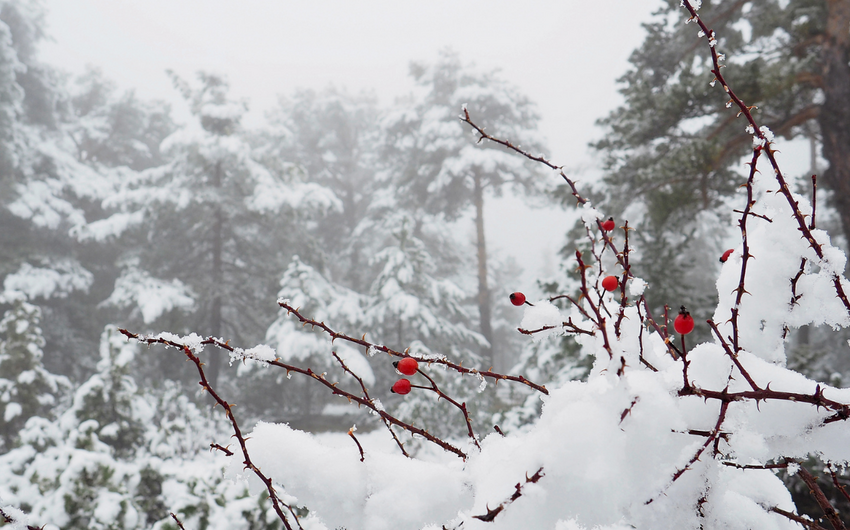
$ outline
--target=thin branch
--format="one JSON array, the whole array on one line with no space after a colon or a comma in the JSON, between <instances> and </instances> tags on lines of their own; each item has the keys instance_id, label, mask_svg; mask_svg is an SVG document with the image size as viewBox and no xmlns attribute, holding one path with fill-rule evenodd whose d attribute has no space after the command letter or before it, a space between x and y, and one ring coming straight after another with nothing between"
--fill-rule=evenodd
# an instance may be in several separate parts
<instances>
[{"instance_id":1,"label":"thin branch","mask_svg":"<svg viewBox=\"0 0 850 530\"><path fill-rule=\"evenodd\" d=\"M544 476L543 469L541 466L535 474L530 477L526 474L525 483L517 483L515 486L515 491L511 496L511 497L499 504L496 508L491 509L487 505L487 513L482 515L476 515L472 517L485 522L491 522L508 506L522 496L522 489L525 484L536 483Z\"/></svg>"},{"instance_id":2,"label":"thin branch","mask_svg":"<svg viewBox=\"0 0 850 530\"><path fill-rule=\"evenodd\" d=\"M772 507L769 511L779 514L808 528L812 530L827 530L826 528L816 523L816 522L806 518L781 509L777 507Z\"/></svg>"},{"instance_id":3,"label":"thin branch","mask_svg":"<svg viewBox=\"0 0 850 530\"><path fill-rule=\"evenodd\" d=\"M810 472L801 465L797 473L809 488L814 498L835 530L846 530L845 526L841 520L837 512L818 484L816 479L812 476Z\"/></svg>"},{"instance_id":4,"label":"thin branch","mask_svg":"<svg viewBox=\"0 0 850 530\"><path fill-rule=\"evenodd\" d=\"M332 352L334 357L342 367L344 371L348 373L357 380L361 388L364 398L370 402L374 402L369 395L368 391L362 378L349 369L349 368L339 356L336 352ZM395 442L404 456L409 457L410 456L405 449L403 444L394 431L390 422L382 416L380 416L382 421L391 434Z\"/></svg>"},{"instance_id":5,"label":"thin branch","mask_svg":"<svg viewBox=\"0 0 850 530\"><path fill-rule=\"evenodd\" d=\"M297 309L289 305L287 301L279 300L278 305L294 315L302 324L320 328L334 340L339 339L389 354L396 357L412 357L419 362L441 364L463 374L480 375L497 380L506 380L521 383L542 393L548 395L548 390L543 386L532 382L522 376L507 375L494 372L466 368L459 364L454 363L444 358L426 358L396 351L383 345L371 343L363 338L358 339L335 331L323 323L304 317Z\"/></svg>"},{"instance_id":6,"label":"thin branch","mask_svg":"<svg viewBox=\"0 0 850 530\"><path fill-rule=\"evenodd\" d=\"M170 512L170 515L174 520L178 526L180 530L185 530L185 529L182 523L178 517L172 512Z\"/></svg>"},{"instance_id":7,"label":"thin branch","mask_svg":"<svg viewBox=\"0 0 850 530\"><path fill-rule=\"evenodd\" d=\"M355 426L351 427L347 433L354 441L359 451L360 455L360 461L363 462L365 461L364 451L361 444L357 439L354 434Z\"/></svg>"},{"instance_id":8,"label":"thin branch","mask_svg":"<svg viewBox=\"0 0 850 530\"><path fill-rule=\"evenodd\" d=\"M220 397L208 382L201 360L187 345L161 338L147 338L130 332L125 329L118 330L128 338L149 344L159 343L180 349L186 357L196 365L200 379L199 383L224 410L239 444L243 457L244 468L251 470L264 484L271 500L275 511L287 530L293 530L287 517L283 512L282 507L286 507L298 522L291 507L279 498L271 480L255 465L251 459L246 446L246 442L238 423L232 411L232 405ZM207 339L213 343L218 343L216 339ZM226 345L232 352L232 347Z\"/></svg>"}]
</instances>

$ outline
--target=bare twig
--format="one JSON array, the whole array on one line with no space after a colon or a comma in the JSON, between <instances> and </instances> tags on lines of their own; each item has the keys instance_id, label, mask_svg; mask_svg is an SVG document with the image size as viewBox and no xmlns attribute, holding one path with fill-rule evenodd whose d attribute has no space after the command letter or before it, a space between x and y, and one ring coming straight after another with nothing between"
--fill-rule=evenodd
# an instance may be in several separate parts
<instances>
[{"instance_id":1,"label":"bare twig","mask_svg":"<svg viewBox=\"0 0 850 530\"><path fill-rule=\"evenodd\" d=\"M486 522L491 522L509 505L522 496L523 483L517 483L515 486L515 491L511 496L511 497L501 503L495 508L491 509L488 505L486 514L472 516L476 519ZM533 483L537 483L541 478L545 476L543 472L543 467L541 467L535 474L530 477L526 474L525 484Z\"/></svg>"},{"instance_id":2,"label":"bare twig","mask_svg":"<svg viewBox=\"0 0 850 530\"><path fill-rule=\"evenodd\" d=\"M339 339L389 354L396 357L411 357L422 363L428 363L441 364L460 373L473 375L478 374L487 378L495 379L496 381L505 380L521 383L544 394L548 394L548 390L543 386L532 382L522 376L505 375L491 371L478 370L466 368L459 364L454 363L444 358L427 358L397 351L382 345L372 343L362 338L353 337L335 331L323 323L305 317L300 312L285 301L279 300L278 305L292 314L303 324L321 329L334 340Z\"/></svg>"},{"instance_id":3,"label":"bare twig","mask_svg":"<svg viewBox=\"0 0 850 530\"><path fill-rule=\"evenodd\" d=\"M357 380L361 388L364 398L370 402L374 402L369 395L368 391L362 378L349 369L349 368L339 356L336 352L332 352L334 357L342 367L344 371L348 373ZM387 419L380 415L382 421L389 431L395 442L404 456L410 457L401 441L393 430L392 425Z\"/></svg>"},{"instance_id":4,"label":"bare twig","mask_svg":"<svg viewBox=\"0 0 850 530\"><path fill-rule=\"evenodd\" d=\"M354 441L359 451L360 455L360 461L363 462L365 461L365 457L364 452L362 446L355 436L354 433L357 427L352 426L347 433Z\"/></svg>"},{"instance_id":5,"label":"bare twig","mask_svg":"<svg viewBox=\"0 0 850 530\"><path fill-rule=\"evenodd\" d=\"M199 383L224 410L239 444L243 457L243 462L246 469L250 469L264 484L271 500L275 511L287 530L293 530L286 515L283 511L284 506L297 521L297 517L291 507L279 498L273 484L272 479L268 477L255 465L251 459L246 446L246 442L239 425L232 411L232 405L220 397L208 382L201 360L187 345L161 338L147 338L130 332L125 329L118 330L128 338L149 344L159 343L180 349L186 357L196 365L200 379ZM212 343L219 343L214 339L207 339ZM232 349L229 345L224 344L227 348Z\"/></svg>"},{"instance_id":6,"label":"bare twig","mask_svg":"<svg viewBox=\"0 0 850 530\"><path fill-rule=\"evenodd\" d=\"M180 530L185 530L185 529L180 519L172 512L170 512L170 515L174 520L178 526Z\"/></svg>"},{"instance_id":7,"label":"bare twig","mask_svg":"<svg viewBox=\"0 0 850 530\"><path fill-rule=\"evenodd\" d=\"M801 465L797 473L809 488L811 493L818 504L823 511L826 518L828 519L835 530L846 530L845 526L839 517L838 513L817 483L817 481L806 468Z\"/></svg>"}]
</instances>

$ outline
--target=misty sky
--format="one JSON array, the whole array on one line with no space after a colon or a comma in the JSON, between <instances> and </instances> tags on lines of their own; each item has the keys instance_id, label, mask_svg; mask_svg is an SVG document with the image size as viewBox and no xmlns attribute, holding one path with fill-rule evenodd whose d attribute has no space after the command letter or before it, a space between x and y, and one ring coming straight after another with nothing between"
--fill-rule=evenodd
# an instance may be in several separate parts
<instances>
[{"instance_id":1,"label":"misty sky","mask_svg":"<svg viewBox=\"0 0 850 530\"><path fill-rule=\"evenodd\" d=\"M251 111L246 125L261 125L264 111L274 106L278 94L291 94L295 88L322 88L331 83L353 91L373 89L384 104L412 88L407 75L410 60L434 61L440 48L451 47L465 60L486 68L501 68L504 77L521 88L538 106L553 162L567 166L586 168L586 179L596 175L586 144L601 135L594 122L621 103L614 81L626 71L628 54L644 39L640 23L648 19L661 0L463 1L433 0L415 3L383 0L352 1L224 0L47 0L49 42L41 48L43 60L75 74L90 64L98 67L122 89L134 88L140 98L172 101L176 119L185 119L187 113L164 70L171 69L190 80L199 69L227 74L235 96L249 98ZM514 254L526 270L526 282L537 276L542 265L553 259L569 219L562 213L539 207L528 209L509 199L488 203L488 243L493 251Z\"/></svg>"}]
</instances>

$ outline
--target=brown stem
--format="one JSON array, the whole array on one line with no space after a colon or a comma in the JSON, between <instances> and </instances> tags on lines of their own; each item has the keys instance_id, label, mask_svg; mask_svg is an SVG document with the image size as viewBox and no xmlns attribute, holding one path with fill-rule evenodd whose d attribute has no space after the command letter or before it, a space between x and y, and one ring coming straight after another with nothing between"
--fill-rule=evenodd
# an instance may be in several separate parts
<instances>
[{"instance_id":1,"label":"brown stem","mask_svg":"<svg viewBox=\"0 0 850 530\"><path fill-rule=\"evenodd\" d=\"M488 505L486 514L473 516L473 518L486 522L491 522L509 505L522 496L522 488L524 484L518 482L515 486L515 491L511 496L511 497L499 504L495 509L490 509ZM543 472L543 467L541 467L535 474L530 477L526 474L525 484L533 483L537 483L541 478L545 476Z\"/></svg>"},{"instance_id":2,"label":"brown stem","mask_svg":"<svg viewBox=\"0 0 850 530\"><path fill-rule=\"evenodd\" d=\"M487 370L487 371L466 368L459 364L454 363L444 358L425 358L397 351L382 345L375 344L365 340L365 336L360 339L335 331L323 323L304 317L300 312L285 301L279 300L278 305L294 315L302 324L320 328L334 340L339 339L383 352L396 357L412 357L419 362L441 364L463 374L479 374L485 377L497 380L506 380L520 383L548 395L548 390L543 386L532 382L521 376L507 375Z\"/></svg>"},{"instance_id":3,"label":"brown stem","mask_svg":"<svg viewBox=\"0 0 850 530\"><path fill-rule=\"evenodd\" d=\"M287 517L283 512L283 507L287 508L295 518L294 512L291 507L279 498L273 484L272 479L268 477L255 465L251 459L246 446L246 442L239 425L232 411L232 405L221 398L211 386L206 376L201 360L187 345L164 339L145 338L124 329L119 329L120 332L130 339L148 343L161 343L181 349L184 355L196 365L200 379L199 383L225 411L226 416L230 423L241 449L244 464L246 469L250 469L264 484L274 507L275 511L287 530L292 530ZM218 342L213 339L213 343Z\"/></svg>"},{"instance_id":4,"label":"brown stem","mask_svg":"<svg viewBox=\"0 0 850 530\"><path fill-rule=\"evenodd\" d=\"M819 486L816 479L812 476L810 472L801 465L797 473L809 488L811 493L816 501L835 530L846 530L845 526L841 520L837 512Z\"/></svg>"}]
</instances>

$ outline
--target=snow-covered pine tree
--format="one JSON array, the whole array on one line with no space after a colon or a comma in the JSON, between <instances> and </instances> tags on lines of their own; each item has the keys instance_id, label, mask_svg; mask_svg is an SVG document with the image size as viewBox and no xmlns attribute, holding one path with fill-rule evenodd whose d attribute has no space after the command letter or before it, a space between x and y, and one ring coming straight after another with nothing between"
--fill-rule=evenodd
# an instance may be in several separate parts
<instances>
[{"instance_id":1,"label":"snow-covered pine tree","mask_svg":"<svg viewBox=\"0 0 850 530\"><path fill-rule=\"evenodd\" d=\"M3 295L2 302L12 304L12 308L6 311L0 323L0 454L7 452L17 445L19 432L31 417L55 418L60 407L63 395L70 390L70 381L66 378L46 371L42 363L44 340L41 324L41 312L38 307L27 302L21 293L10 292Z\"/></svg>"},{"instance_id":2,"label":"snow-covered pine tree","mask_svg":"<svg viewBox=\"0 0 850 530\"><path fill-rule=\"evenodd\" d=\"M431 214L440 214L453 221L472 210L475 223L475 229L478 324L480 333L489 341L480 351L489 364L511 364L516 359L501 361L497 343L493 345L491 294L483 212L487 195L497 196L508 190L513 194L541 195L546 185L537 167L506 154L500 146L488 145L484 151L469 143L468 129L458 123L458 115L464 105L475 110L487 127L500 128L514 143L539 152L542 144L536 130L538 118L533 104L515 87L500 77L497 72L488 72L463 64L456 53L445 49L433 64L413 63L410 71L418 90L413 100L405 100L383 120L384 138L383 155L390 165L385 177L397 191L399 204L412 213L420 209Z\"/></svg>"},{"instance_id":3,"label":"snow-covered pine tree","mask_svg":"<svg viewBox=\"0 0 850 530\"><path fill-rule=\"evenodd\" d=\"M160 147L168 163L142 172L127 181L104 203L116 213L102 221L90 224L85 228L92 237L121 233L128 239L120 260L124 268L107 303L128 311L129 321L147 325L165 315L169 320L160 320L175 330L197 329L213 336L227 335L240 342L258 340L275 313L273 307L255 304L256 299L275 290L275 280L290 251L288 227L296 212L302 209L322 211L334 205L333 198L319 186L286 180L287 176L271 171L257 161L257 155L239 125L247 104L230 98L228 81L218 75L199 73L199 87L194 87L175 76L173 80L191 108L193 120L167 138ZM222 359L215 354L209 361L211 379L216 382ZM162 370L170 371L176 367L170 365Z\"/></svg>"}]
</instances>

